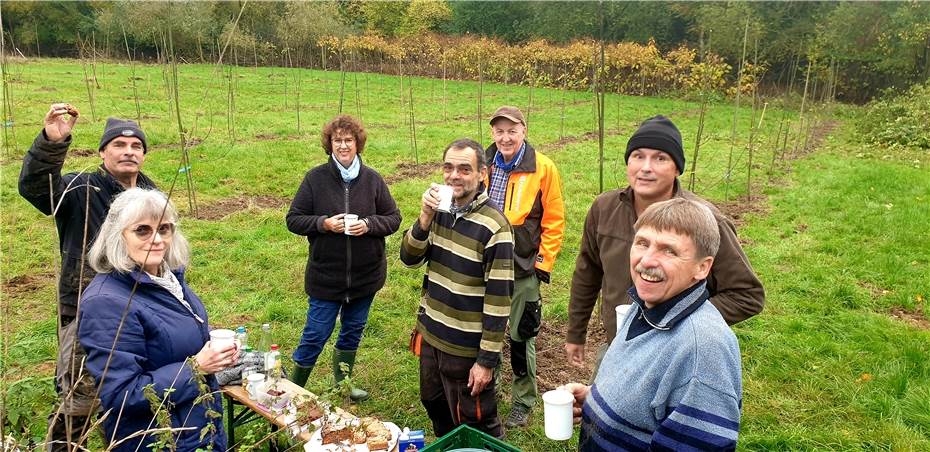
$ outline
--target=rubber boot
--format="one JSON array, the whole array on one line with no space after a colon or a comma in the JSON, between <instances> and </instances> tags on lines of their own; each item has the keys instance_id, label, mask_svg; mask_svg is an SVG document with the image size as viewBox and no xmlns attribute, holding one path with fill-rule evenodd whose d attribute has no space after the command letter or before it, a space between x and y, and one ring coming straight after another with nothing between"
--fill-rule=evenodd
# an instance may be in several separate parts
<instances>
[{"instance_id":1,"label":"rubber boot","mask_svg":"<svg viewBox=\"0 0 930 452\"><path fill-rule=\"evenodd\" d=\"M313 369L313 366L309 367L305 367L295 364L290 380L294 383L299 386L304 387Z\"/></svg>"},{"instance_id":2,"label":"rubber boot","mask_svg":"<svg viewBox=\"0 0 930 452\"><path fill-rule=\"evenodd\" d=\"M337 385L342 382L346 377L351 378L353 371L357 351L347 351L334 348L332 362L333 360L333 369L335 381ZM365 391L356 387L352 384L350 388L350 399L354 402L359 402L369 399L369 394ZM345 363L347 366L345 373L339 363Z\"/></svg>"}]
</instances>

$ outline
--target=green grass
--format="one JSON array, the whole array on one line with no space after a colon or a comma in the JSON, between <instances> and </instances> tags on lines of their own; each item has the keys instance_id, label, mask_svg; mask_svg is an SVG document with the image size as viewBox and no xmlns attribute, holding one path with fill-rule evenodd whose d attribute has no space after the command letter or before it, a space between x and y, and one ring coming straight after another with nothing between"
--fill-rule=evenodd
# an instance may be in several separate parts
<instances>
[{"instance_id":1,"label":"green grass","mask_svg":"<svg viewBox=\"0 0 930 452\"><path fill-rule=\"evenodd\" d=\"M819 151L791 165L792 170L765 187L764 213L749 215L740 231L746 250L769 295L764 313L735 327L744 354L744 414L740 448L748 450L930 450L930 333L889 318L891 307L927 312L923 300L930 297L927 244L930 156L918 152L886 158L881 150L861 148L843 125ZM49 377L55 355L55 291L50 280L29 290L8 290L7 281L28 275L53 275L58 262L54 225L17 195L16 184L22 155L39 129L50 102L73 102L81 111L73 149L96 149L105 116L134 117L128 64L98 64L97 120L93 122L78 60L36 60L12 64L16 151L3 157L0 172L4 337L7 346L0 361L4 385L20 381L33 397L6 398L12 408L25 406L34 412L23 436L41 438L53 390ZM337 112L339 73L275 68L237 68L236 139L227 137L225 77L208 65L179 66L182 120L192 136L204 140L190 150L195 189L200 210L230 197L268 195L290 200L305 172L326 159L319 143L319 128ZM211 222L184 215L182 226L194 249L188 281L205 302L214 326L273 324L275 340L289 353L296 345L306 314L303 275L307 252L305 239L289 233L284 224L286 208L248 209ZM414 318L422 271L406 269L398 262L399 233L388 239L389 282L376 298L360 353L356 380L375 396L354 410L413 427L430 426L418 399L417 360L404 350ZM536 89L529 115L529 141L552 157L562 172L567 218L565 241L550 286L544 287L547 321L565 321L570 282L584 215L598 191L597 142L585 134L596 130L591 93L567 92L563 137L559 91ZM527 108L529 89L486 83L481 120L476 118L477 82L449 82L444 107L441 80L414 79L419 160L436 168L391 184L407 228L415 216L424 185L439 180L438 162L444 145L463 135L489 142L486 118L501 103ZM413 160L397 77L358 73L360 111L369 133L365 162L388 177ZM626 185L622 156L627 138L640 120L658 113L670 115L683 132L689 165L698 123L698 103L672 99L608 96L605 190ZM179 168L178 133L164 94L161 67L150 65L137 67L144 126L152 148L144 169L167 190ZM697 172L697 192L713 200L722 201L733 106L711 104ZM527 431L509 431L508 441L526 451L574 450L575 442L555 443L544 439L540 408ZM749 110L742 107L732 196L744 194ZM329 346L311 377L310 389L320 393L330 387ZM770 106L759 143L769 143L783 112ZM768 146L755 160L753 173L761 190L771 158ZM70 156L65 171L95 167L100 158ZM353 74L347 74L345 112L357 114ZM187 189L181 177L172 196L183 212L187 210ZM300 133L297 129L294 88L297 75L301 76Z\"/></svg>"}]
</instances>

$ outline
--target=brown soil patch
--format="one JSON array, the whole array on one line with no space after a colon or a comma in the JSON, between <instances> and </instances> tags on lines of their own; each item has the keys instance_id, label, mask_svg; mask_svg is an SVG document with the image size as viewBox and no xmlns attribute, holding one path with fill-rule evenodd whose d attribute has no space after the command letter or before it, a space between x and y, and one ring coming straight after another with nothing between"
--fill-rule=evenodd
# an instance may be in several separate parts
<instances>
[{"instance_id":1,"label":"brown soil patch","mask_svg":"<svg viewBox=\"0 0 930 452\"><path fill-rule=\"evenodd\" d=\"M155 150L175 148L179 148L181 144L172 142L170 143L164 143L156 145L149 146L149 151ZM188 149L194 146L201 144L203 141L203 139L195 137L190 139L188 143Z\"/></svg>"},{"instance_id":2,"label":"brown soil patch","mask_svg":"<svg viewBox=\"0 0 930 452\"><path fill-rule=\"evenodd\" d=\"M606 334L597 318L592 318L588 333L585 351L585 368L579 368L572 365L567 361L564 349L565 335L567 324L553 321L544 322L539 335L536 339L537 361L537 382L540 393L553 389L564 384L572 382L589 383L594 367L597 349L601 345L607 343ZM509 347L505 341L504 354L502 365L502 381L508 384L503 386L509 394L509 384L512 380L512 374Z\"/></svg>"},{"instance_id":3,"label":"brown soil patch","mask_svg":"<svg viewBox=\"0 0 930 452\"><path fill-rule=\"evenodd\" d=\"M765 196L760 194L753 194L750 198L740 197L739 199L727 202L715 203L719 210L732 220L735 225L739 228L745 223L748 216L751 215L763 216L767 214L769 209Z\"/></svg>"},{"instance_id":4,"label":"brown soil patch","mask_svg":"<svg viewBox=\"0 0 930 452\"><path fill-rule=\"evenodd\" d=\"M99 155L99 153L97 150L89 148L75 148L69 150L68 153L74 156L81 157L87 157Z\"/></svg>"},{"instance_id":5,"label":"brown soil patch","mask_svg":"<svg viewBox=\"0 0 930 452\"><path fill-rule=\"evenodd\" d=\"M436 170L437 166L435 163L425 163L419 164L403 162L398 165L394 174L389 175L384 178L386 183L389 185L406 180L431 174Z\"/></svg>"},{"instance_id":6,"label":"brown soil patch","mask_svg":"<svg viewBox=\"0 0 930 452\"><path fill-rule=\"evenodd\" d=\"M10 363L8 374L11 375L16 375L16 378L39 377L46 377L54 375L55 373L56 362L53 360L36 363L22 364Z\"/></svg>"},{"instance_id":7,"label":"brown soil patch","mask_svg":"<svg viewBox=\"0 0 930 452\"><path fill-rule=\"evenodd\" d=\"M45 286L55 284L55 276L53 273L46 272L42 273L22 275L14 277L5 282L3 286L3 291L6 296L15 296L21 294L33 292Z\"/></svg>"},{"instance_id":8,"label":"brown soil patch","mask_svg":"<svg viewBox=\"0 0 930 452\"><path fill-rule=\"evenodd\" d=\"M890 316L894 319L924 330L930 330L930 321L923 313L921 308L914 311L910 311L899 307L891 308Z\"/></svg>"},{"instance_id":9,"label":"brown soil patch","mask_svg":"<svg viewBox=\"0 0 930 452\"><path fill-rule=\"evenodd\" d=\"M260 196L242 196L223 199L209 205L200 207L195 218L205 220L218 220L237 212L253 209L269 209L278 208L290 204L291 199L287 198L266 195Z\"/></svg>"}]
</instances>

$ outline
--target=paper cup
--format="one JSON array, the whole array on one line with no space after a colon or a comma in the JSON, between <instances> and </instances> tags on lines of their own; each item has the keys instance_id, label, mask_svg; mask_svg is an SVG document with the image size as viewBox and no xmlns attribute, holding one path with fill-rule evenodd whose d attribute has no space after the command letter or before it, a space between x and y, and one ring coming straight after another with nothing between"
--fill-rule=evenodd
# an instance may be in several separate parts
<instances>
[{"instance_id":1,"label":"paper cup","mask_svg":"<svg viewBox=\"0 0 930 452\"><path fill-rule=\"evenodd\" d=\"M265 375L261 373L252 373L247 376L247 381L246 388L249 395L250 399L254 400L258 400L260 394L264 391L264 387Z\"/></svg>"},{"instance_id":2,"label":"paper cup","mask_svg":"<svg viewBox=\"0 0 930 452\"><path fill-rule=\"evenodd\" d=\"M358 215L354 214L347 214L343 216L344 220L344 226L345 228L344 233L347 235L354 235L349 232L349 228L359 221Z\"/></svg>"},{"instance_id":3,"label":"paper cup","mask_svg":"<svg viewBox=\"0 0 930 452\"><path fill-rule=\"evenodd\" d=\"M622 324L626 316L630 309L631 309L632 305L628 304L623 305L619 305L615 307L616 314L617 328L619 328Z\"/></svg>"},{"instance_id":4,"label":"paper cup","mask_svg":"<svg viewBox=\"0 0 930 452\"><path fill-rule=\"evenodd\" d=\"M439 194L439 203L437 207L438 211L446 212L450 212L451 210L453 194L453 187L448 185L439 185L437 187Z\"/></svg>"},{"instance_id":5,"label":"paper cup","mask_svg":"<svg viewBox=\"0 0 930 452\"><path fill-rule=\"evenodd\" d=\"M233 330L225 329L215 329L210 332L210 345L212 349L217 351L224 350L235 345L235 333Z\"/></svg>"},{"instance_id":6,"label":"paper cup","mask_svg":"<svg viewBox=\"0 0 930 452\"><path fill-rule=\"evenodd\" d=\"M552 440L566 440L571 438L573 433L573 412L572 412L574 397L570 392L563 389L557 389L545 392L542 397L544 402L544 413L545 435Z\"/></svg>"}]
</instances>

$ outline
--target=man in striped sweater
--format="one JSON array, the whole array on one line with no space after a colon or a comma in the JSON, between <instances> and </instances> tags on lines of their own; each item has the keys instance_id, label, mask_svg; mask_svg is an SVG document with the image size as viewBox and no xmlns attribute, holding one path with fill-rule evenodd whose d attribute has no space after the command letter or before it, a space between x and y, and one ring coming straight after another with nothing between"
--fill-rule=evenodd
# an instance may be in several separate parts
<instances>
[{"instance_id":1,"label":"man in striped sweater","mask_svg":"<svg viewBox=\"0 0 930 452\"><path fill-rule=\"evenodd\" d=\"M449 144L444 153L443 172L445 183L453 188L452 205L448 212L438 210L440 194L438 186L434 185L423 194L420 216L404 236L400 252L402 262L410 268L427 263L427 272L417 320L415 345L420 357L420 396L438 438L462 424L468 424L498 438L503 437L503 430L497 409L493 371L499 364L505 329L509 317L513 284L513 241L511 227L502 213L489 203L483 185L487 170L483 148L474 140L462 139Z\"/></svg>"},{"instance_id":2,"label":"man in striped sweater","mask_svg":"<svg viewBox=\"0 0 930 452\"><path fill-rule=\"evenodd\" d=\"M679 197L649 206L637 220L630 255L630 270L634 285L628 292L634 305L620 324L592 387L575 383L564 386L576 396L575 416L581 423L579 451L623 450L734 450L739 432L742 388L740 352L737 340L718 310L710 302L705 280L713 263L720 241L717 223L711 210L699 201Z\"/></svg>"}]
</instances>

